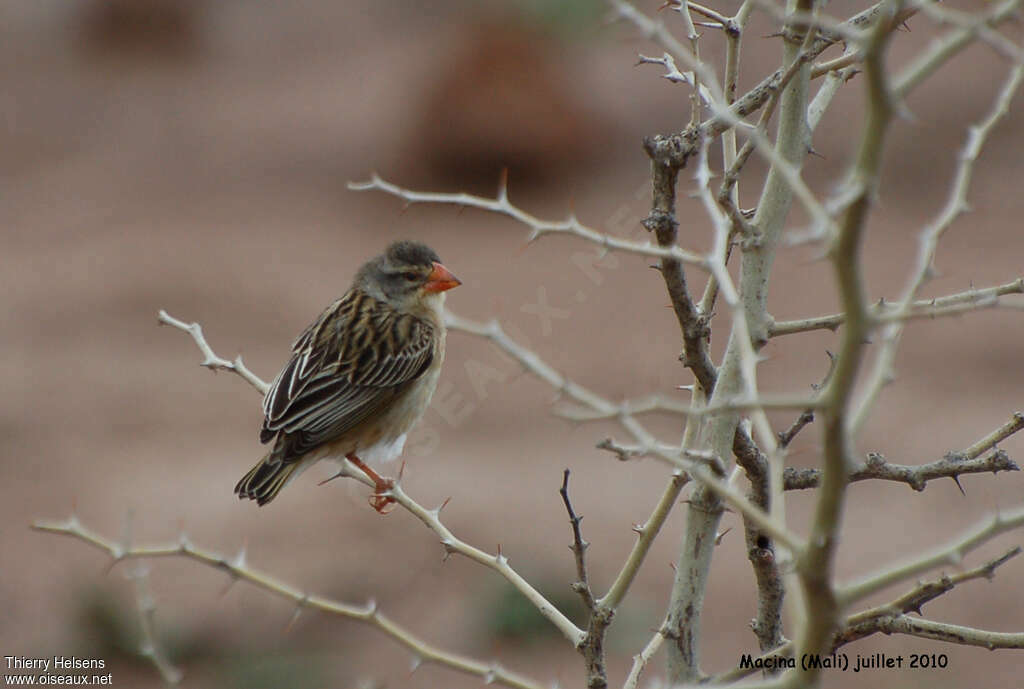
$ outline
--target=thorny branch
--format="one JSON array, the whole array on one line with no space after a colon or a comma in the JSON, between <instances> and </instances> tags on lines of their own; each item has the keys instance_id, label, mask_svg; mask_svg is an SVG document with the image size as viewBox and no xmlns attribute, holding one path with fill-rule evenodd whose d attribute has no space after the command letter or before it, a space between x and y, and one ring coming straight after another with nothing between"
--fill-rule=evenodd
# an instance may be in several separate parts
<instances>
[{"instance_id":1,"label":"thorny branch","mask_svg":"<svg viewBox=\"0 0 1024 689\"><path fill-rule=\"evenodd\" d=\"M697 142L705 137L715 138L748 115L759 110L778 89L778 84L785 70L781 68L765 78L741 97L725 112L716 113L700 125L698 133L683 132L655 137L655 154L659 162L666 164L674 164L680 167L697 151ZM880 2L850 18L844 23L848 28L862 30L871 26L882 13L883 3ZM844 39L842 35L822 29L809 47L805 59L812 60L830 46ZM619 9L620 16L638 24L647 32L647 26L641 21L645 18L630 6L631 11ZM889 28L897 26L913 15L914 10L906 10L889 20ZM617 9L629 4L616 2ZM671 52L679 49L677 44L669 48ZM657 33L654 38L661 39Z\"/></svg>"},{"instance_id":2,"label":"thorny branch","mask_svg":"<svg viewBox=\"0 0 1024 689\"><path fill-rule=\"evenodd\" d=\"M128 575L133 581L143 641L139 653L152 663L168 686L177 686L183 678L183 672L171 662L157 640L156 621L155 623L156 603L149 588L148 575L148 569L144 564L140 564L137 568Z\"/></svg>"},{"instance_id":3,"label":"thorny branch","mask_svg":"<svg viewBox=\"0 0 1024 689\"><path fill-rule=\"evenodd\" d=\"M905 314L898 314L899 305L883 299L869 309L870 316L877 322L883 322L918 318L925 319L1001 306L1000 297L1013 294L1024 294L1024 278L1019 278L1011 282L992 287L969 290L941 297L914 301ZM822 329L837 330L846 319L844 312L830 315L797 320L776 322L769 326L769 336L774 337ZM953 311L955 307L963 310Z\"/></svg>"},{"instance_id":4,"label":"thorny branch","mask_svg":"<svg viewBox=\"0 0 1024 689\"><path fill-rule=\"evenodd\" d=\"M889 621L903 618L910 613L921 615L924 605L948 593L965 582L982 578L992 580L997 569L1022 552L1021 547L1015 547L973 569L952 575L944 574L936 579L920 582L911 590L890 602L848 616L833 639L831 650L835 651L840 647L877 633L912 633ZM1016 641L1017 645L994 645L990 647L1020 648L1024 642L1024 635L993 632L970 629L971 634L964 634L965 638L986 639L994 644ZM712 677L711 684L728 684L756 672L756 668L736 668ZM758 659L763 661L770 658L791 657L794 651L794 643L788 642L778 648L761 655ZM934 629L942 628L946 631L961 632L969 628L921 620L917 620L928 624ZM988 645L982 643L970 645Z\"/></svg>"},{"instance_id":5,"label":"thorny branch","mask_svg":"<svg viewBox=\"0 0 1024 689\"><path fill-rule=\"evenodd\" d=\"M676 247L665 248L646 243L635 242L597 231L583 224L573 215L562 221L548 221L539 219L509 202L506 179L503 175L496 198L490 199L464 193L419 192L407 189L383 180L375 173L368 182L349 182L348 188L355 191L378 190L394 195L410 204L417 203L437 203L476 208L508 216L529 227L531 231L528 237L529 243L546 234L570 234L597 245L606 251L616 251L657 258L669 256L698 267L704 267L705 259L699 255Z\"/></svg>"},{"instance_id":6,"label":"thorny branch","mask_svg":"<svg viewBox=\"0 0 1024 689\"><path fill-rule=\"evenodd\" d=\"M232 362L216 355L205 339L201 325L194 322L189 324L174 318L162 309L158 313L158 322L162 325L170 325L186 332L192 337L196 345L204 356L204 360L199 364L213 371L226 370L235 373L255 388L262 394L266 394L269 384L262 380L245 366L240 355Z\"/></svg>"},{"instance_id":7,"label":"thorny branch","mask_svg":"<svg viewBox=\"0 0 1024 689\"><path fill-rule=\"evenodd\" d=\"M892 585L911 578L938 566L959 564L968 553L986 543L999 534L1024 526L1024 509L1018 509L1008 513L996 515L946 546L939 548L931 553L920 556L906 563L889 568L842 587L836 593L837 598L848 605Z\"/></svg>"},{"instance_id":8,"label":"thorny branch","mask_svg":"<svg viewBox=\"0 0 1024 689\"><path fill-rule=\"evenodd\" d=\"M457 553L496 571L504 577L552 623L574 646L578 646L585 633L579 628L509 565L508 558L499 551L493 555L477 548L457 538L440 520L440 512L444 505L431 510L425 508L408 496L401 487L399 482L386 494L421 521L438 536L447 553ZM191 334L197 345L209 357L213 354L196 323L190 326L181 321L168 317L168 323ZM347 463L337 475L351 477L369 485L373 483L360 471L349 471ZM258 389L265 389L267 384L250 372L245 378Z\"/></svg>"},{"instance_id":9,"label":"thorny branch","mask_svg":"<svg viewBox=\"0 0 1024 689\"><path fill-rule=\"evenodd\" d=\"M895 312L897 318L882 329L880 350L876 358L874 369L865 384L865 391L853 417L852 427L854 431L860 428L880 391L893 376L892 369L905 322L898 317L910 313L916 296L923 285L934 273L934 261L940 238L956 218L967 209L967 191L973 178L974 164L992 130L1008 113L1010 103L1024 77L1024 65L1016 65L1009 73L986 115L975 125L968 128L967 139L963 146L945 205L931 223L922 229L919 238L920 248Z\"/></svg>"},{"instance_id":10,"label":"thorny branch","mask_svg":"<svg viewBox=\"0 0 1024 689\"><path fill-rule=\"evenodd\" d=\"M929 481L941 478L951 478L958 483L958 477L964 474L997 472L1002 471L1018 471L1020 467L1003 451L998 449L986 456L981 456L1001 441L1024 428L1024 414L1017 412L1008 422L963 451L947 453L942 459L924 465L905 465L889 463L881 454L873 452L868 454L865 461L850 469L849 481L853 482L873 479L903 482L916 491L923 491ZM799 469L788 467L784 476L786 490L815 488L820 485L821 473L816 469Z\"/></svg>"},{"instance_id":11,"label":"thorny branch","mask_svg":"<svg viewBox=\"0 0 1024 689\"><path fill-rule=\"evenodd\" d=\"M419 638L379 611L375 602L371 601L362 607L302 591L287 583L248 566L244 549L233 558L193 545L183 533L177 543L147 546L134 546L117 543L82 525L73 515L64 522L38 522L32 525L34 529L49 533L71 536L107 553L115 564L123 560L168 557L187 558L226 572L233 580L243 580L294 603L297 615L306 608L338 615L376 627L413 653L417 664L433 663L483 678L487 681L518 689L541 689L543 685L504 668L440 649Z\"/></svg>"},{"instance_id":12,"label":"thorny branch","mask_svg":"<svg viewBox=\"0 0 1024 689\"><path fill-rule=\"evenodd\" d=\"M590 587L585 554L589 543L583 539L580 527L582 516L576 514L571 502L568 492L569 469L565 469L563 473L563 481L559 491L569 517L573 535L573 544L569 546L574 555L577 573L577 580L572 586L573 590L581 596L585 605L590 611L594 610L595 600Z\"/></svg>"}]
</instances>

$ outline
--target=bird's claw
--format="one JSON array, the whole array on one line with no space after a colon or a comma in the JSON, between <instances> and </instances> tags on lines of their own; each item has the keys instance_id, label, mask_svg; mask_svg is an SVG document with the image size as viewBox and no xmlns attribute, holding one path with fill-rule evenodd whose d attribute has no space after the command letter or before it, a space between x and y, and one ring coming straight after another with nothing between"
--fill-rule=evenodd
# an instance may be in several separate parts
<instances>
[{"instance_id":1,"label":"bird's claw","mask_svg":"<svg viewBox=\"0 0 1024 689\"><path fill-rule=\"evenodd\" d=\"M388 493L394 488L395 482L391 479L383 479L375 485L375 493L367 498L369 503L380 515L386 515L393 511L394 507L397 503L394 497Z\"/></svg>"}]
</instances>

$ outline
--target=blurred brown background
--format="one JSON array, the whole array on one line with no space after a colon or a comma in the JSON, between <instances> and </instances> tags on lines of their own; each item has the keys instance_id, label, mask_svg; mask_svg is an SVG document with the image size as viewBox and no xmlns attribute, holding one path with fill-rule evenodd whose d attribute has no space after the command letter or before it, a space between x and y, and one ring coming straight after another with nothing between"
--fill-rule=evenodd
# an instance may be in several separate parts
<instances>
[{"instance_id":1,"label":"blurred brown background","mask_svg":"<svg viewBox=\"0 0 1024 689\"><path fill-rule=\"evenodd\" d=\"M312 470L266 509L235 500L230 488L258 456L259 397L240 379L199 369L199 354L185 333L156 326L157 309L203 324L213 349L229 358L240 352L258 375L273 377L296 333L347 286L354 269L391 239L414 236L432 244L464 283L447 301L462 316L500 318L557 368L612 398L664 391L691 380L676 361L678 335L659 276L636 257L610 257L588 274L577 265L591 247L559 237L524 246L525 230L509 220L449 207L403 207L395 198L345 189L371 172L416 188L493 193L501 167L510 167L512 200L543 217L561 218L572 208L591 226L630 234L645 213L647 168L640 137L682 127L689 113L688 92L663 80L657 66L634 68L637 53L660 54L628 27L603 25L601 4L299 2L38 0L5 5L0 23L0 211L3 336L0 343L0 466L5 488L0 517L0 655L103 657L118 686L161 686L155 671L137 656L138 633L128 563L115 566L84 544L29 531L31 520L76 514L103 534L118 535L130 512L135 542L173 541L183 528L195 543L233 555L245 544L250 564L312 592L358 603L374 597L386 613L431 641L567 687L581 684L580 660L496 575L456 556L444 563L435 536L401 510L383 519L366 506L363 486L315 484L329 469ZM571 491L591 546L592 581L603 591L618 569L668 475L654 460L622 465L593 445L616 427L569 425L547 413L553 393L482 342L454 332L438 397L407 452L406 491L428 506L453 497L443 517L459 536L488 550L500 545L515 567L558 600L574 606L568 524L557 491L563 467L573 469ZM305 612L286 633L292 606L256 589L189 561L166 560L151 564L159 633L189 687L471 687L480 681L430 666L409 675L410 655L378 632L352 622ZM1021 409L1023 320L1015 310L914 325L905 336L896 383L886 390L859 445L897 462L922 463L967 446ZM885 182L866 248L871 297L896 296L913 256L917 230L942 203L965 125L986 111L1006 66L983 47L975 47L916 91L892 133ZM848 578L945 542L994 510L1020 504L1024 478L1014 475L964 477L965 498L946 480L917 495L901 484L852 487L838 569ZM1019 192L1024 138L1019 98L981 157L970 194L973 211L956 222L943 242L929 296L1010 281L1022 274L1024 198ZM895 637L872 639L845 650L948 653L949 669L829 676L828 687L1018 687L1024 656ZM754 612L752 579L736 514L725 516L726 535L713 566L705 625L705 670L724 670L757 645L746 624ZM611 633L612 679L616 684L662 617L682 528L679 508L655 547ZM928 617L1006 631L1024 631L1020 591L1024 562L1013 561L990 584L973 582L926 608ZM835 312L835 290L818 246L781 250L770 305L779 319ZM836 336L820 332L772 341L760 370L763 391L798 393L822 377ZM819 129L804 177L827 194L848 159L863 84L852 82ZM769 21L759 16L745 45L743 85L750 86L780 54ZM708 248L710 227L683 179L680 214L688 247ZM937 33L930 21L915 18L893 43L893 62L902 64ZM814 426L795 443L794 464L818 461ZM793 524L803 530L812 495L790 496ZM1021 539L1008 535L969 559L974 564ZM651 419L665 439L678 437L678 419ZM720 39L708 30L704 54L720 54ZM843 17L861 7L833 1L829 10ZM1024 441L1014 437L1003 446L1020 460ZM749 203L760 183L749 180L742 189Z\"/></svg>"}]
</instances>

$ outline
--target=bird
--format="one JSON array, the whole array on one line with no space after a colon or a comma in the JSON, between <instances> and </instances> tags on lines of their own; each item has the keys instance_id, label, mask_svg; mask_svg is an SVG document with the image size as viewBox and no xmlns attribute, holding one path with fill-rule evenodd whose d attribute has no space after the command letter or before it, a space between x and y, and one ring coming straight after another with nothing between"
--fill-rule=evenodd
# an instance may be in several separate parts
<instances>
[{"instance_id":1,"label":"bird","mask_svg":"<svg viewBox=\"0 0 1024 689\"><path fill-rule=\"evenodd\" d=\"M236 496L265 505L304 470L323 458L352 462L374 482L375 492L368 501L382 515L395 500L388 494L395 480L382 477L367 464L391 461L401 455L407 435L428 406L438 381L445 352L446 332L443 315L446 292L461 284L429 246L415 241L396 241L360 268L347 292L327 307L293 342L291 357L270 386L263 401L264 420L259 436L262 443L274 442L271 448L235 486Z\"/></svg>"}]
</instances>

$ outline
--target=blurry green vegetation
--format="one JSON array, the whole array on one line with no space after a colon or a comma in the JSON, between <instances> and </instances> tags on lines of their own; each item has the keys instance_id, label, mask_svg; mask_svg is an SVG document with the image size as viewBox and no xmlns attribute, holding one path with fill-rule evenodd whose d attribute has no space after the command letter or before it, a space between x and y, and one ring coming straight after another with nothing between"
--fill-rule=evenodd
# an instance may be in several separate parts
<instances>
[{"instance_id":1,"label":"blurry green vegetation","mask_svg":"<svg viewBox=\"0 0 1024 689\"><path fill-rule=\"evenodd\" d=\"M157 641L171 663L185 672L184 686L196 686L188 681L190 676L211 676L216 678L216 686L241 689L318 689L340 683L328 666L334 659L314 653L302 656L235 644L229 639L191 634L178 630L166 630L166 623L162 624L157 610ZM74 631L82 656L105 658L111 665L132 664L142 673L150 672L157 679L157 671L140 652L143 640L139 619L135 607L125 604L101 587L81 592L75 599L81 602Z\"/></svg>"},{"instance_id":2,"label":"blurry green vegetation","mask_svg":"<svg viewBox=\"0 0 1024 689\"><path fill-rule=\"evenodd\" d=\"M484 601L481 610L481 617L487 633L493 639L505 642L527 643L560 635L558 630L538 612L536 608L520 593L508 585ZM580 625L586 618L581 598L566 585L553 591L553 587L539 587L543 595L571 619Z\"/></svg>"}]
</instances>

